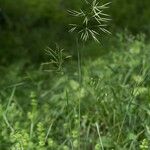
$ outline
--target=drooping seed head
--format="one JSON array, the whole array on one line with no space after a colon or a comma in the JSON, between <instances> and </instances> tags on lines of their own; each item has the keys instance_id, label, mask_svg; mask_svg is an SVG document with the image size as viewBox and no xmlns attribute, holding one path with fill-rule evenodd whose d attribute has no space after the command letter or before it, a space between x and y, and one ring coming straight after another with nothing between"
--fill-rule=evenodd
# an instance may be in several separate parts
<instances>
[{"instance_id":1,"label":"drooping seed head","mask_svg":"<svg viewBox=\"0 0 150 150\"><path fill-rule=\"evenodd\" d=\"M97 42L99 42L98 37L102 31L103 32L106 33L111 34L110 31L108 31L106 27L107 27L107 22L111 20L109 15L104 12L105 9L109 8L109 4L111 3L107 3L100 5L100 3L96 1L98 0L93 0L91 3L86 0L85 2L86 6L86 9L83 10L81 9L77 11L78 10L68 10L68 13L72 16L79 20L75 23L69 24L71 27L72 28L68 31L71 32L77 32L78 34L78 35L83 42L85 42L89 39L91 38L95 40Z\"/></svg>"}]
</instances>

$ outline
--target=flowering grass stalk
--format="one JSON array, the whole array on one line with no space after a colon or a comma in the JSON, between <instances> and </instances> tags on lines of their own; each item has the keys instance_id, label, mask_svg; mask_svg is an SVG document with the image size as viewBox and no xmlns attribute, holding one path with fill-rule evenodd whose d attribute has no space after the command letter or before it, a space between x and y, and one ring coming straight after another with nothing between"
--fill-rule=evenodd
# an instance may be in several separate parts
<instances>
[{"instance_id":1,"label":"flowering grass stalk","mask_svg":"<svg viewBox=\"0 0 150 150\"><path fill-rule=\"evenodd\" d=\"M81 55L79 49L79 42L85 43L90 39L91 39L99 43L100 43L99 38L101 32L111 34L109 30L107 30L107 22L111 20L109 15L104 12L105 9L109 8L109 5L110 3L111 2L100 5L100 4L97 0L93 0L92 2L85 0L86 9L82 10L83 9L77 10L68 10L68 13L76 19L78 20L74 23L69 24L71 28L70 28L69 32L77 32L76 42L77 46L78 65L78 71L80 87L80 93L78 102L78 106L79 124L79 133L81 133L81 95L82 77L81 59ZM78 149L80 149L80 134L79 137L79 142Z\"/></svg>"},{"instance_id":2,"label":"flowering grass stalk","mask_svg":"<svg viewBox=\"0 0 150 150\"><path fill-rule=\"evenodd\" d=\"M68 10L69 14L77 19L78 19L76 23L73 23L69 24L71 28L69 31L70 32L77 32L79 40L80 39L84 42L89 41L87 40L92 39L99 43L99 37L101 33L101 32L111 34L111 33L107 28L107 23L111 20L109 15L103 11L108 8L110 3L111 2L100 5L100 4L97 0L93 0L93 2L89 3L91 2L86 1L86 4L87 6L85 10L79 9L81 10Z\"/></svg>"}]
</instances>

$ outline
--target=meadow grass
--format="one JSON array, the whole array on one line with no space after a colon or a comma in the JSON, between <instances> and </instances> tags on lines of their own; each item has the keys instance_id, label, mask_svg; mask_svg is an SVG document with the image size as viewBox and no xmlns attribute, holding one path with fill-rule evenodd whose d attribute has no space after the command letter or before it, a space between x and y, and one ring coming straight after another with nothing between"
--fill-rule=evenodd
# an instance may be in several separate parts
<instances>
[{"instance_id":1,"label":"meadow grass","mask_svg":"<svg viewBox=\"0 0 150 150\"><path fill-rule=\"evenodd\" d=\"M149 66L150 58L150 45L145 43L144 36L139 36L135 37L124 34L117 34L117 45L110 49L110 52L96 59L84 59L82 66L82 86L78 78L78 71L76 70L77 62L71 59L68 65L64 63L63 70L64 74L57 71L49 72L45 72L40 69L36 69L31 65L28 69L22 70L24 62L13 64L7 68L1 68L2 75L0 75L3 80L1 81L0 102L0 149L5 150L76 150L80 148L82 150L138 150L149 150L150 131L149 124L150 107L149 103L150 95L149 89L150 85ZM79 112L79 98L80 100L80 115Z\"/></svg>"}]
</instances>

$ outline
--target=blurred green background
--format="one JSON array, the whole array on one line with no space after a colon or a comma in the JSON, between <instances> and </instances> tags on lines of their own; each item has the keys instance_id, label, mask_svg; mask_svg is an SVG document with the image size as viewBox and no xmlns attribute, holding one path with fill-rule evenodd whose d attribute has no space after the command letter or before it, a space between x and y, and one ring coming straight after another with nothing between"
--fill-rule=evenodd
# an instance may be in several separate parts
<instances>
[{"instance_id":1,"label":"blurred green background","mask_svg":"<svg viewBox=\"0 0 150 150\"><path fill-rule=\"evenodd\" d=\"M69 51L69 53L72 53L74 48L74 38L68 32L68 25L72 20L68 17L67 10L70 9L82 8L83 4L81 0L19 0L0 0L0 64L5 65L12 63L12 62L24 59L29 62L40 63L44 61L45 57L43 50L47 45L51 46L56 42ZM107 36L102 37L104 47L112 40L116 32L128 29L131 33L135 34L140 33L145 33L148 37L150 33L150 20L149 18L150 14L150 10L149 8L150 4L149 0L138 1L140 0L113 0L108 11L111 16L112 20L110 23L110 31L112 32L112 36L107 37ZM89 48L93 51L86 54L88 55L97 55L97 52L94 52L96 45L92 43L92 44L87 46L87 50ZM103 0L103 4L104 3L109 1ZM99 50L99 55L101 55L101 50Z\"/></svg>"},{"instance_id":2,"label":"blurred green background","mask_svg":"<svg viewBox=\"0 0 150 150\"><path fill-rule=\"evenodd\" d=\"M99 140L101 135L104 149L108 150L112 149L117 150L146 150L150 149L150 83L150 43L149 39L150 35L150 0L111 0L110 8L106 12L111 15L112 20L109 23L109 30L113 33L110 35L103 34L100 39L101 45L91 40L83 46L75 44L75 36L68 32L70 23L74 22L67 12L68 9L79 9L84 7L84 0L0 0L0 98L0 150L20 150L24 149L39 150L43 150L47 149L54 150L64 150L77 149L81 144L81 150L100 150ZM72 55L72 58L66 59L60 56L60 51L52 51L57 55L58 64L51 61L52 55L48 56L44 50L47 46L54 48L56 43L67 51L63 52L68 56ZM50 68L46 69L41 67L43 62L51 62ZM81 51L81 67L77 58L76 50ZM96 0L105 3L110 0ZM17 148L15 147L23 143L23 147ZM79 125L81 121L81 131ZM81 106L81 115L80 112L80 104ZM80 67L82 72L80 75ZM143 148L146 144L147 148Z\"/></svg>"}]
</instances>

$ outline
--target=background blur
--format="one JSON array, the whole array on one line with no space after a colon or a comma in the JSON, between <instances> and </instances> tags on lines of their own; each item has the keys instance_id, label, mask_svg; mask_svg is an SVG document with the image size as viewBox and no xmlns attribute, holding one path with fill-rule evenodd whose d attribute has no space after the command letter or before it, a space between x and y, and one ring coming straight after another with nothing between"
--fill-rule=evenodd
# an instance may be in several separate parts
<instances>
[{"instance_id":1,"label":"background blur","mask_svg":"<svg viewBox=\"0 0 150 150\"><path fill-rule=\"evenodd\" d=\"M112 149L117 150L150 150L150 64L150 0L111 0L110 8L106 10L106 13L111 15L111 20L108 28L112 35L101 34L100 41L101 44L91 41L83 45L77 45L75 39L75 35L68 32L70 23L72 23L74 18L67 13L68 9L78 10L83 7L86 8L84 4L85 0L0 0L0 150L75 150L81 148L81 150L98 150L103 149L108 150ZM65 50L65 56L55 47L55 43ZM45 50L48 46L52 48L50 56L47 55ZM81 55L81 67L77 55L77 50L79 50ZM102 3L106 3L110 0L96 0ZM45 66L40 64L48 62Z\"/></svg>"},{"instance_id":2,"label":"background blur","mask_svg":"<svg viewBox=\"0 0 150 150\"><path fill-rule=\"evenodd\" d=\"M36 63L40 63L44 61L45 57L43 50L47 45L52 46L56 42L61 46L65 48L70 53L72 53L74 49L74 40L68 32L68 25L71 21L72 18L68 17L67 10L70 9L82 8L83 4L81 0L0 0L0 65L7 65L11 63L19 60L23 60ZM110 31L112 32L112 36L106 36L102 37L103 45L97 53L96 44L91 44L86 47L87 51L86 55L95 56L100 56L102 52L103 47L105 47L105 53L107 50L106 45L111 45L107 43L114 41L113 39L117 32L126 29L134 34L141 33L145 33L148 37L150 33L150 20L149 18L150 14L150 10L149 8L150 4L150 0L112 0L112 3L108 12L111 16L112 20L110 23ZM103 0L103 4L104 3L109 1ZM90 47L90 50L87 49Z\"/></svg>"}]
</instances>

